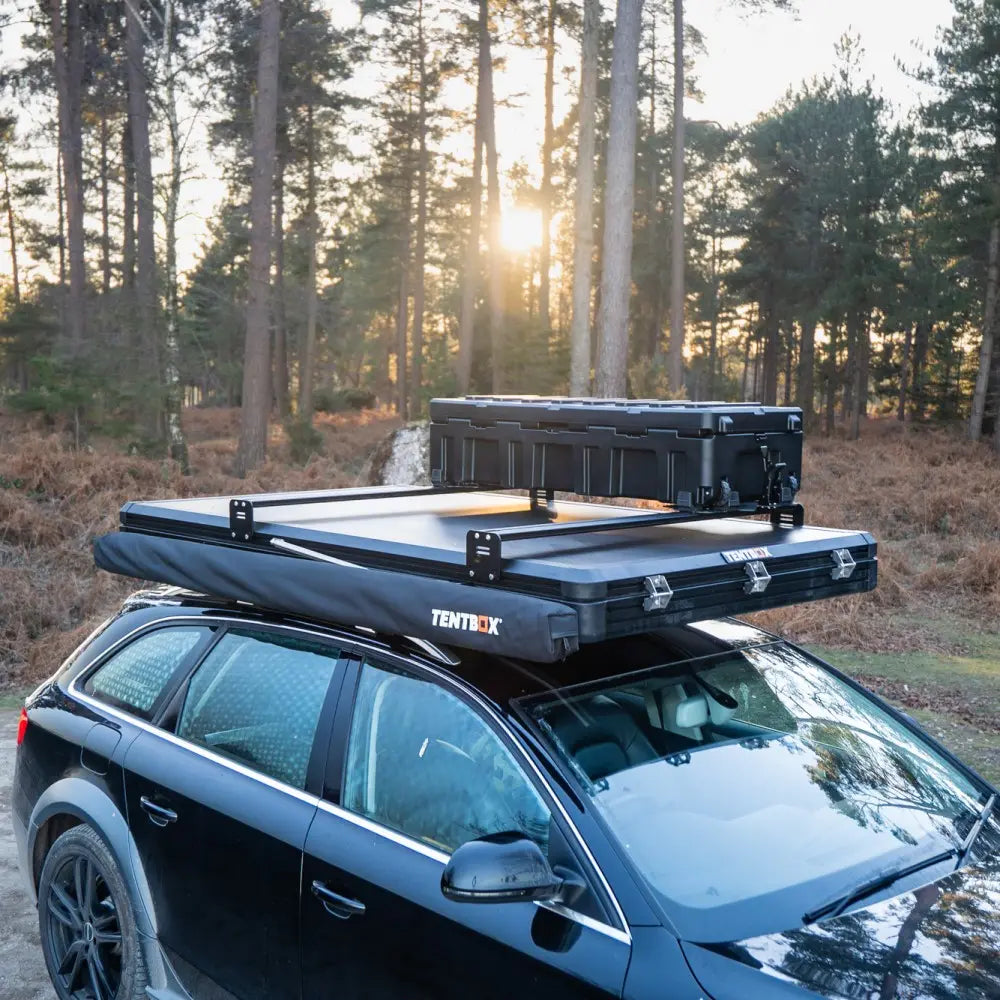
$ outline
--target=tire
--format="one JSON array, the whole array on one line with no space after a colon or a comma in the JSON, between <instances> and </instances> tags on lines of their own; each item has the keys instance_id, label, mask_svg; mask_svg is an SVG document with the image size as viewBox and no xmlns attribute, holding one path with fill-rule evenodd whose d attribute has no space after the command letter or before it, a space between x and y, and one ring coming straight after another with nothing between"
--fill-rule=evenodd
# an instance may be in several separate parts
<instances>
[{"instance_id":1,"label":"tire","mask_svg":"<svg viewBox=\"0 0 1000 1000\"><path fill-rule=\"evenodd\" d=\"M113 856L100 836L89 825L79 825L62 834L52 846L42 867L38 896L39 927L44 958L59 1000L143 1000L149 982L127 887Z\"/></svg>"}]
</instances>

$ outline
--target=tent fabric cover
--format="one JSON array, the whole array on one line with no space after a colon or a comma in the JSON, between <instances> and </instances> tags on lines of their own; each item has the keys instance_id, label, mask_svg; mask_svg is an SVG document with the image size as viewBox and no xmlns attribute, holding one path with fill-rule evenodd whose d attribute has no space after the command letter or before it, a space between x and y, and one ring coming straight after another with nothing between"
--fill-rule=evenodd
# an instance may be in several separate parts
<instances>
[{"instance_id":1,"label":"tent fabric cover","mask_svg":"<svg viewBox=\"0 0 1000 1000\"><path fill-rule=\"evenodd\" d=\"M420 638L432 642L542 662L559 660L578 648L578 614L573 608L557 602L480 586L346 564L336 564L265 551L256 551L119 531L94 540L95 562L99 568L124 576L170 584L223 599L243 601L264 608L350 626L364 626L382 633Z\"/></svg>"}]
</instances>

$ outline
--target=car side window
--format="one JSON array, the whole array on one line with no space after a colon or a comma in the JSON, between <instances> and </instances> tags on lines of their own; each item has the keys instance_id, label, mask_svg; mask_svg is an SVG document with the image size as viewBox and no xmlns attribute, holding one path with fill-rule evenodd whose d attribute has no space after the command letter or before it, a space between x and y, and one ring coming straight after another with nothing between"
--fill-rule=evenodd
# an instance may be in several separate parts
<instances>
[{"instance_id":1,"label":"car side window","mask_svg":"<svg viewBox=\"0 0 1000 1000\"><path fill-rule=\"evenodd\" d=\"M511 753L482 718L451 693L430 681L368 663L362 667L349 740L344 786L344 804L349 810L449 854L462 844L488 834L512 831L523 833L547 850L550 816L548 808Z\"/></svg>"},{"instance_id":2,"label":"car side window","mask_svg":"<svg viewBox=\"0 0 1000 1000\"><path fill-rule=\"evenodd\" d=\"M84 692L115 707L119 707L148 721L173 679L187 662L198 645L209 636L212 629L200 626L176 626L157 629L139 636L115 654L93 673L84 686Z\"/></svg>"},{"instance_id":3,"label":"car side window","mask_svg":"<svg viewBox=\"0 0 1000 1000\"><path fill-rule=\"evenodd\" d=\"M321 711L341 654L337 648L270 630L230 629L215 645L190 679L176 732L178 736L243 763L298 790L305 787L308 764Z\"/></svg>"}]
</instances>

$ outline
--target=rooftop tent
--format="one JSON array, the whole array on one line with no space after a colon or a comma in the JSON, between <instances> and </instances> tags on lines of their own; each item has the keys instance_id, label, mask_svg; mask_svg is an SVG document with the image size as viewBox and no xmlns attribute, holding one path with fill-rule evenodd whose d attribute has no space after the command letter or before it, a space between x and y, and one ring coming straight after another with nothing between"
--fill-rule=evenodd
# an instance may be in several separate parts
<instances>
[{"instance_id":1,"label":"rooftop tent","mask_svg":"<svg viewBox=\"0 0 1000 1000\"><path fill-rule=\"evenodd\" d=\"M678 423L671 406L639 404L654 415L645 434L625 403L592 405L589 418L605 420L599 439L583 424L553 418L542 432L538 413L560 414L564 401L475 400L479 416L435 435L433 417L465 401L435 401L432 405L432 464L436 487L370 489L127 503L121 510L121 532L97 541L94 552L101 568L274 609L429 640L543 661L563 656L579 644L694 621L870 590L876 584L876 545L867 533L804 526L801 508L793 502L799 472L784 459L802 454L793 413L764 410L775 431L752 427L747 406L733 407L729 424L721 404L682 406L688 424L677 448L698 460L665 460L688 477L672 479L673 504L649 511L553 498L554 483L587 484L580 468L588 449L600 449L609 466L630 465L639 496L660 489L648 472L664 462L661 438L652 447L654 458L633 455L669 422ZM704 443L747 425L749 438L734 446L704 448ZM633 422L621 432L606 433L610 404ZM519 437L510 417L522 405L531 433ZM483 454L507 454L504 470L484 463ZM494 449L497 425L503 426L508 445ZM529 496L491 491L526 485ZM614 483L602 477L592 492L599 494ZM472 454L484 438L490 445L478 458ZM756 458L755 480L746 455ZM466 463L456 475L456 455ZM738 473L729 466L741 454ZM587 408L576 399L575 414ZM478 469L485 481L469 478Z\"/></svg>"}]
</instances>

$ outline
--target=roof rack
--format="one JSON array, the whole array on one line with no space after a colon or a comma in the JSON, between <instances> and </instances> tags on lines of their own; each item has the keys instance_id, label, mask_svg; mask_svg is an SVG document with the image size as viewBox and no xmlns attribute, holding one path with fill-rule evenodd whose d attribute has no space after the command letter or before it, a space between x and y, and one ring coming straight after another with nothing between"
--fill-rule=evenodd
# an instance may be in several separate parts
<instances>
[{"instance_id":1,"label":"roof rack","mask_svg":"<svg viewBox=\"0 0 1000 1000\"><path fill-rule=\"evenodd\" d=\"M742 504L713 510L678 509L647 512L633 515L616 515L594 520L534 523L515 527L483 527L470 529L466 532L465 563L468 577L474 581L496 582L502 577L504 564L503 542L542 540L560 537L738 517L768 516L772 524L799 527L804 525L804 509L801 504ZM333 504L364 500L390 500L447 494L452 496L487 491L486 487L439 487L377 488L342 490L259 498L249 496L229 499L229 528L231 537L235 542L251 543L260 520L257 515L258 511L315 504ZM554 514L554 490L532 490L528 498L531 511ZM280 518L265 523L281 524ZM122 525L129 527L123 516Z\"/></svg>"}]
</instances>

